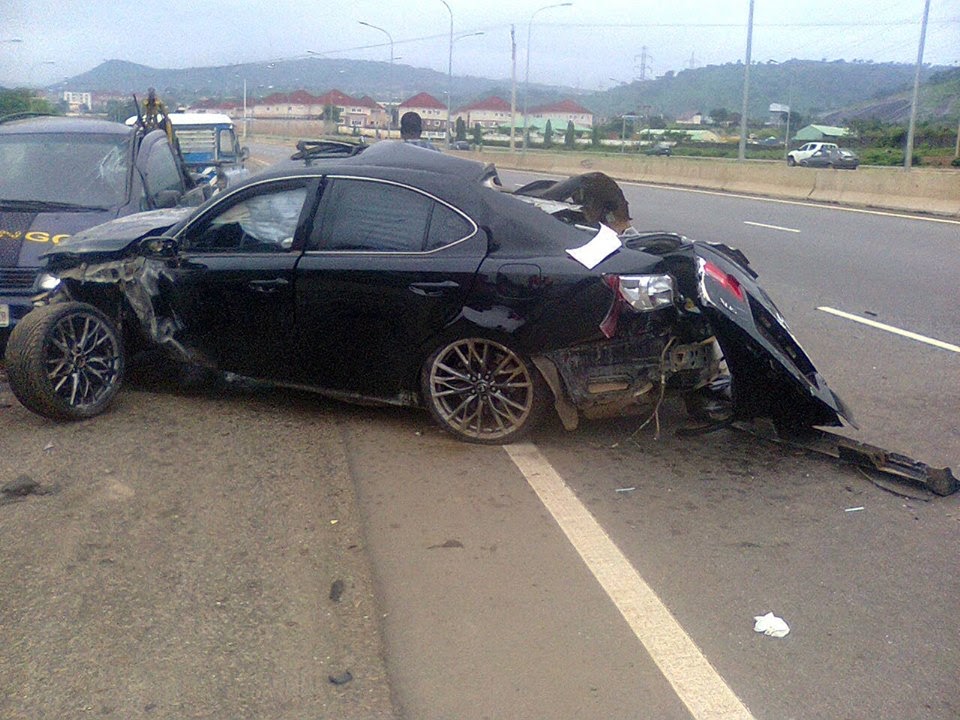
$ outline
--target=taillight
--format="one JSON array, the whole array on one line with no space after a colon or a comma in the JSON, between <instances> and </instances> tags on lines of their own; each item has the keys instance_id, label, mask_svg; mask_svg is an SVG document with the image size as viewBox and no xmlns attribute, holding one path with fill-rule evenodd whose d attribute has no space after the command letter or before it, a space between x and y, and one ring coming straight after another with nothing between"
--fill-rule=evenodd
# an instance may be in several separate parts
<instances>
[{"instance_id":1,"label":"taillight","mask_svg":"<svg viewBox=\"0 0 960 720\"><path fill-rule=\"evenodd\" d=\"M723 288L736 297L741 302L745 302L745 295L740 283L736 277L727 273L713 263L707 261L703 263L703 270L705 274L709 276Z\"/></svg>"},{"instance_id":2,"label":"taillight","mask_svg":"<svg viewBox=\"0 0 960 720\"><path fill-rule=\"evenodd\" d=\"M616 291L621 299L634 310L640 312L653 310L673 305L675 298L675 284L673 278L669 275L626 275L620 276L612 275L605 278L608 285Z\"/></svg>"}]
</instances>

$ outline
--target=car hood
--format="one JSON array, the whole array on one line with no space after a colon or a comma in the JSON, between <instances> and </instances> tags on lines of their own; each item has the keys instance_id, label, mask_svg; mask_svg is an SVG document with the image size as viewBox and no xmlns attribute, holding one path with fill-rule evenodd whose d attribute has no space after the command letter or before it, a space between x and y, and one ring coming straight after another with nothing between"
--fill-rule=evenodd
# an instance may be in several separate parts
<instances>
[{"instance_id":1,"label":"car hood","mask_svg":"<svg viewBox=\"0 0 960 720\"><path fill-rule=\"evenodd\" d=\"M116 217L116 209L73 211L65 212L61 211L51 212L0 209L0 267L16 267L27 268L40 266L40 256L70 239L72 235L93 225L104 223Z\"/></svg>"},{"instance_id":2,"label":"car hood","mask_svg":"<svg viewBox=\"0 0 960 720\"><path fill-rule=\"evenodd\" d=\"M77 233L42 255L49 265L54 265L66 258L94 258L100 259L124 255L132 244L148 236L161 234L190 215L196 208L178 207L138 213L113 220L87 229Z\"/></svg>"}]
</instances>

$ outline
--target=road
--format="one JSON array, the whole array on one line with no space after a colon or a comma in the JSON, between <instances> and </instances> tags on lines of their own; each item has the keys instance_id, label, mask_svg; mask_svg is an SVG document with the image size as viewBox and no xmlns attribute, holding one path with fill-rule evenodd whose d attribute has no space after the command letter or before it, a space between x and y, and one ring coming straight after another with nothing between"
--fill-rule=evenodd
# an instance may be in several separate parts
<instances>
[{"instance_id":1,"label":"road","mask_svg":"<svg viewBox=\"0 0 960 720\"><path fill-rule=\"evenodd\" d=\"M116 410L88 424L58 425L35 418L0 392L0 481L26 472L57 492L0 506L0 643L0 716L211 717L593 718L950 719L960 716L960 643L955 623L960 604L960 495L935 499L914 487L885 491L853 469L730 431L678 438L679 408L664 407L660 432L640 419L590 423L569 434L553 422L520 447L476 447L448 439L420 412L347 406L306 396L233 386L203 395L186 395L147 383L124 393ZM948 302L957 273L957 224L626 185L636 225L732 243L745 251L818 367L854 409L862 429L850 433L938 464L960 465L957 418L960 354L817 310L826 306L957 345L960 329ZM753 632L754 617L769 611L787 620L792 632L782 639ZM330 600L331 582L346 579L343 601ZM337 687L327 677L346 668L355 679Z\"/></svg>"}]
</instances>

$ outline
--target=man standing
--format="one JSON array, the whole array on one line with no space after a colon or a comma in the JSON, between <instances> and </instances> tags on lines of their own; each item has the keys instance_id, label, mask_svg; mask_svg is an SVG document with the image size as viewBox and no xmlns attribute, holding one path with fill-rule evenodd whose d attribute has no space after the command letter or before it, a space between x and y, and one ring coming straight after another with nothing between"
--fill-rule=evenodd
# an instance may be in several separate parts
<instances>
[{"instance_id":1,"label":"man standing","mask_svg":"<svg viewBox=\"0 0 960 720\"><path fill-rule=\"evenodd\" d=\"M400 128L401 140L407 143L416 145L434 150L438 150L430 140L421 139L422 129L422 120L420 115L410 110L402 115L400 121Z\"/></svg>"}]
</instances>

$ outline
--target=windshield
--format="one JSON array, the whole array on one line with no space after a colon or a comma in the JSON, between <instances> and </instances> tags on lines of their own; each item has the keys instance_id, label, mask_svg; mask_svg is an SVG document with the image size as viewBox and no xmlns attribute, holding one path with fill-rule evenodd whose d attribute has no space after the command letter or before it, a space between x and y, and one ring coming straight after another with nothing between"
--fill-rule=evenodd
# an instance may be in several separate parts
<instances>
[{"instance_id":1,"label":"windshield","mask_svg":"<svg viewBox=\"0 0 960 720\"><path fill-rule=\"evenodd\" d=\"M65 204L89 207L116 207L125 203L128 183L128 137L113 135L43 134L12 134L0 136L0 200L13 200Z\"/></svg>"}]
</instances>

